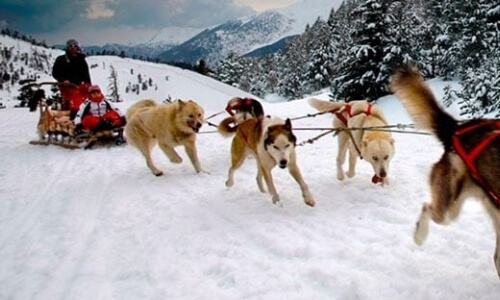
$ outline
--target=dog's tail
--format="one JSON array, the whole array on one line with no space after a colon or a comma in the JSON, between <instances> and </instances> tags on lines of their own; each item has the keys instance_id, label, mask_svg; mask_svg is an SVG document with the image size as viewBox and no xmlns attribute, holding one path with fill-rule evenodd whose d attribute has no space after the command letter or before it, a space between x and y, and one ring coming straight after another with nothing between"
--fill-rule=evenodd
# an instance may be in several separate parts
<instances>
[{"instance_id":1,"label":"dog's tail","mask_svg":"<svg viewBox=\"0 0 500 300\"><path fill-rule=\"evenodd\" d=\"M416 68L407 65L397 69L392 77L390 86L392 91L399 99L419 128L430 131L437 136L440 141L442 142L446 149L450 148L452 144L451 140L458 122L450 115L441 108L429 87L425 82L422 76Z\"/></svg>"},{"instance_id":2,"label":"dog's tail","mask_svg":"<svg viewBox=\"0 0 500 300\"><path fill-rule=\"evenodd\" d=\"M311 106L317 110L321 112L332 112L332 113L340 110L346 103L343 101L339 101L335 102L317 99L315 98L310 98L308 101L310 105Z\"/></svg>"},{"instance_id":3,"label":"dog's tail","mask_svg":"<svg viewBox=\"0 0 500 300\"><path fill-rule=\"evenodd\" d=\"M229 137L233 135L236 132L238 125L237 125L235 117L231 116L224 119L220 122L217 128L218 132L225 137Z\"/></svg>"}]
</instances>

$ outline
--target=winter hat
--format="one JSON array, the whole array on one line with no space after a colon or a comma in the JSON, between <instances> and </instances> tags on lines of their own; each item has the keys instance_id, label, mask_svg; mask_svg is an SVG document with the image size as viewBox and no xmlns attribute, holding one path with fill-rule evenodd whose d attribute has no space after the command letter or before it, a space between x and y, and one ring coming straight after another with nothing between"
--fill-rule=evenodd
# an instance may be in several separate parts
<instances>
[{"instance_id":1,"label":"winter hat","mask_svg":"<svg viewBox=\"0 0 500 300\"><path fill-rule=\"evenodd\" d=\"M89 99L93 102L100 102L104 99L104 95L103 95L99 86L97 85L93 85L88 88L89 95ZM99 94L94 96L90 95L92 91L93 92L98 90Z\"/></svg>"},{"instance_id":2,"label":"winter hat","mask_svg":"<svg viewBox=\"0 0 500 300\"><path fill-rule=\"evenodd\" d=\"M101 92L101 90L99 86L97 85L91 85L88 90L88 92L89 94L94 91L98 91Z\"/></svg>"},{"instance_id":3,"label":"winter hat","mask_svg":"<svg viewBox=\"0 0 500 300\"><path fill-rule=\"evenodd\" d=\"M66 49L70 48L70 46L76 46L79 50L80 48L80 46L77 40L73 39L71 39L67 41L66 45Z\"/></svg>"}]
</instances>

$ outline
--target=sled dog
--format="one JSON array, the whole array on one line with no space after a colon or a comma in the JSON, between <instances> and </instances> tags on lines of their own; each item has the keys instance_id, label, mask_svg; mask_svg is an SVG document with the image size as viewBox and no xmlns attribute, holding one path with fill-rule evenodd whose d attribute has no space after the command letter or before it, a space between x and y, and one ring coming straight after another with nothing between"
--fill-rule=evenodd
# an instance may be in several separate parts
<instances>
[{"instance_id":1,"label":"sled dog","mask_svg":"<svg viewBox=\"0 0 500 300\"><path fill-rule=\"evenodd\" d=\"M479 119L463 122L459 122L441 108L430 89L418 71L413 66L404 66L397 69L391 79L391 89L400 100L418 127L431 132L440 140L444 148L444 152L439 161L434 164L430 176L431 202L423 204L422 211L416 225L414 240L419 246L424 242L428 234L429 220L442 225L458 217L464 200L470 196L480 198L493 221L496 233L496 249L494 255L494 261L498 275L500 276L500 186L497 179L500 172L500 120Z\"/></svg>"},{"instance_id":2,"label":"sled dog","mask_svg":"<svg viewBox=\"0 0 500 300\"><path fill-rule=\"evenodd\" d=\"M259 190L264 193L266 192L262 180L263 176L268 190L271 195L274 204L280 204L280 198L275 187L271 171L277 165L283 169L288 168L288 171L300 186L305 203L310 206L314 206L315 202L303 177L297 164L296 151L295 153L296 138L292 131L292 125L290 119L282 120L278 118L274 118L266 117L261 119L251 118L232 127L228 125L235 123L234 117L228 117L221 121L218 127L218 131L224 136L230 136L234 134L231 147L231 165L228 172L228 177L225 186L230 187L234 185L234 172L243 164L248 153L255 157L257 164L257 175L256 179Z\"/></svg>"},{"instance_id":3,"label":"sled dog","mask_svg":"<svg viewBox=\"0 0 500 300\"><path fill-rule=\"evenodd\" d=\"M335 102L311 98L308 103L319 111L325 112L328 111L334 113L333 127L339 129L337 138L338 144L338 151L336 160L337 168L337 176L338 180L344 180L344 173L350 178L355 175L355 169L358 157L364 159L371 164L374 174L371 182L376 183L380 182L384 185L389 183L388 177L389 165L395 153L395 143L389 131L365 130L359 130L356 128L365 128L387 126L388 124L383 113L379 107L362 100L348 102L340 101ZM349 150L349 167L347 173L344 172L343 165L346 158L347 150ZM357 130L348 130L353 128Z\"/></svg>"},{"instance_id":4,"label":"sled dog","mask_svg":"<svg viewBox=\"0 0 500 300\"><path fill-rule=\"evenodd\" d=\"M196 141L196 136L204 121L204 111L202 107L192 100L184 101L180 100L170 103L157 104L154 100L146 99L137 102L128 109L126 114L127 122L125 128L125 132L128 142L135 147L142 153L146 160L146 164L155 176L160 176L164 173L154 165L151 156L151 151L156 144L159 146L172 163L181 163L182 159L175 150L174 147L182 145L197 173L203 171L197 154Z\"/></svg>"},{"instance_id":5,"label":"sled dog","mask_svg":"<svg viewBox=\"0 0 500 300\"><path fill-rule=\"evenodd\" d=\"M240 123L250 118L264 118L264 111L262 106L260 102L254 99L250 98L246 98L234 97L228 101L227 105L225 110L232 116L234 116L236 123Z\"/></svg>"}]
</instances>

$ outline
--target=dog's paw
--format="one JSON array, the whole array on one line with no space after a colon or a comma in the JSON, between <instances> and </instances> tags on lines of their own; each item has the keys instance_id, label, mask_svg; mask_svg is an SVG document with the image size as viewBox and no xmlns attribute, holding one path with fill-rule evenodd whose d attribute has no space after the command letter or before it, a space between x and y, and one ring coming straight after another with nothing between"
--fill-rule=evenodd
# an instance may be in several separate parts
<instances>
[{"instance_id":1,"label":"dog's paw","mask_svg":"<svg viewBox=\"0 0 500 300\"><path fill-rule=\"evenodd\" d=\"M277 195L273 195L272 198L272 200L273 204L278 205L276 206L282 207L282 202L281 204L279 195L275 194Z\"/></svg>"},{"instance_id":2,"label":"dog's paw","mask_svg":"<svg viewBox=\"0 0 500 300\"><path fill-rule=\"evenodd\" d=\"M414 242L419 246L421 246L423 244L427 237L428 233L428 226L426 222L419 222L421 221L417 222L415 231L414 236Z\"/></svg>"},{"instance_id":3,"label":"dog's paw","mask_svg":"<svg viewBox=\"0 0 500 300\"><path fill-rule=\"evenodd\" d=\"M226 187L232 187L234 185L234 181L232 179L228 179L225 183Z\"/></svg>"},{"instance_id":4,"label":"dog's paw","mask_svg":"<svg viewBox=\"0 0 500 300\"><path fill-rule=\"evenodd\" d=\"M343 181L345 179L344 172L341 170L337 172L337 178L339 181Z\"/></svg>"},{"instance_id":5,"label":"dog's paw","mask_svg":"<svg viewBox=\"0 0 500 300\"><path fill-rule=\"evenodd\" d=\"M157 178L158 177L163 175L163 172L161 171L155 171L154 173L153 171L153 176L154 174Z\"/></svg>"},{"instance_id":6,"label":"dog's paw","mask_svg":"<svg viewBox=\"0 0 500 300\"><path fill-rule=\"evenodd\" d=\"M315 206L315 200L311 197L306 197L304 200L305 203L310 206L313 207Z\"/></svg>"},{"instance_id":7,"label":"dog's paw","mask_svg":"<svg viewBox=\"0 0 500 300\"><path fill-rule=\"evenodd\" d=\"M346 173L347 177L350 178L354 177L355 175L355 171L349 171L347 172Z\"/></svg>"}]
</instances>

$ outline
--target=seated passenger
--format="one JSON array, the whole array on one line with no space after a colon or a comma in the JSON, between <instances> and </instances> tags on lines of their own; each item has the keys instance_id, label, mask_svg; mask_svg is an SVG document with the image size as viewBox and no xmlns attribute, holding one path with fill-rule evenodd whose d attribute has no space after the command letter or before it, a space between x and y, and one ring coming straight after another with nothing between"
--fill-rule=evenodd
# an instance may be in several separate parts
<instances>
[{"instance_id":1,"label":"seated passenger","mask_svg":"<svg viewBox=\"0 0 500 300\"><path fill-rule=\"evenodd\" d=\"M104 130L109 130L117 127L121 127L126 124L126 120L125 116L118 108L114 107L110 101L105 100L100 88L98 85L92 85L89 89L89 98L82 103L78 111L74 120L75 126L75 133L80 134L83 130L94 132Z\"/></svg>"}]
</instances>

